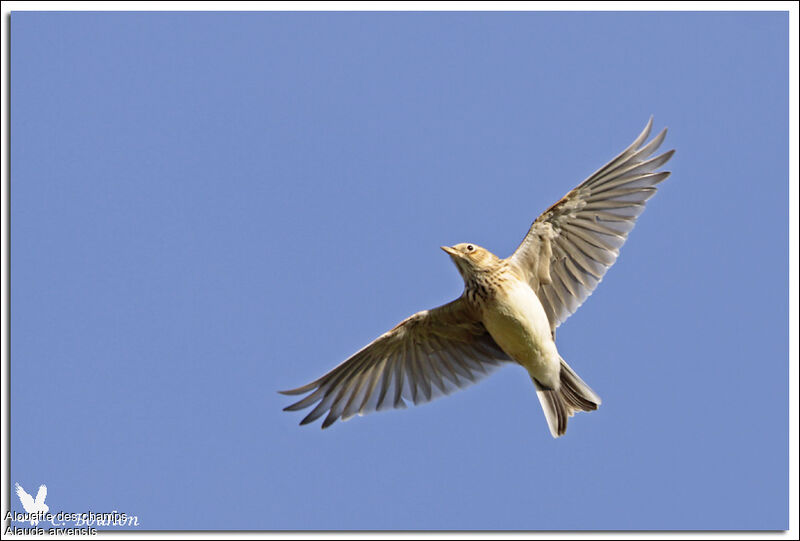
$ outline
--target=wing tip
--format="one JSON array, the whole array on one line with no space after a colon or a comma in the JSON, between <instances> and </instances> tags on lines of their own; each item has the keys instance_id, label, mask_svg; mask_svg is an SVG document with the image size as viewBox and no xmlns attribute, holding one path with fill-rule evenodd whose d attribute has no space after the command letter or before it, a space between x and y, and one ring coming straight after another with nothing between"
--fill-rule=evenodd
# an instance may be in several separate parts
<instances>
[{"instance_id":1,"label":"wing tip","mask_svg":"<svg viewBox=\"0 0 800 541\"><path fill-rule=\"evenodd\" d=\"M331 414L329 414L323 422L321 426L321 429L326 429L332 425L338 420L338 416L335 416Z\"/></svg>"},{"instance_id":2,"label":"wing tip","mask_svg":"<svg viewBox=\"0 0 800 541\"><path fill-rule=\"evenodd\" d=\"M311 383L297 388L286 390L278 390L277 393L284 395L290 396L302 394L307 392L311 390L316 387L315 383Z\"/></svg>"},{"instance_id":3,"label":"wing tip","mask_svg":"<svg viewBox=\"0 0 800 541\"><path fill-rule=\"evenodd\" d=\"M665 162L671 159L674 155L676 153L676 149L670 149L662 154L661 156L666 156Z\"/></svg>"},{"instance_id":4,"label":"wing tip","mask_svg":"<svg viewBox=\"0 0 800 541\"><path fill-rule=\"evenodd\" d=\"M296 411L304 408L298 407L299 402L297 402L283 408L281 410L287 412Z\"/></svg>"},{"instance_id":5,"label":"wing tip","mask_svg":"<svg viewBox=\"0 0 800 541\"><path fill-rule=\"evenodd\" d=\"M635 147L639 147L649 136L651 132L653 125L654 119L654 115L651 114L646 125L634 143Z\"/></svg>"}]
</instances>

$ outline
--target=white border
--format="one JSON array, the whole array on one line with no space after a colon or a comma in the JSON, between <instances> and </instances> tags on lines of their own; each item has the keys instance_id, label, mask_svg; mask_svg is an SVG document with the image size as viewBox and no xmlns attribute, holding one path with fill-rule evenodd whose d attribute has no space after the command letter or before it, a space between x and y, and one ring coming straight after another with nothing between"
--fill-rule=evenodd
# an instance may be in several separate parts
<instances>
[{"instance_id":1,"label":"white border","mask_svg":"<svg viewBox=\"0 0 800 541\"><path fill-rule=\"evenodd\" d=\"M3 14L13 11L216 11L794 11L794 2L780 1L614 1L489 1L265 1L144 1L9 1L4 3Z\"/></svg>"},{"instance_id":2,"label":"white border","mask_svg":"<svg viewBox=\"0 0 800 541\"><path fill-rule=\"evenodd\" d=\"M9 1L2 4L2 146L0 153L0 166L2 170L2 400L3 410L0 440L2 480L0 484L0 500L3 515L8 511L11 481L8 477L9 428L6 407L9 403L8 382L8 292L9 252L7 227L9 215L9 116L9 13L13 11L238 11L246 10L339 11L553 11L788 11L790 15L790 118L789 239L790 273L789 277L790 427L790 529L785 532L464 532L451 533L445 532L373 532L369 533L309 532L157 532L99 533L103 538L116 539L156 538L185 539L254 538L292 539L313 537L323 539L403 539L407 538L472 539L509 538L518 539L555 538L564 539L666 539L681 538L726 539L798 539L798 359L798 240L798 202L800 179L798 175L798 31L798 5L794 2L741 1L735 2L625 2L510 2L506 1L436 2L322 2L318 1L294 2L209 2L146 1L138 2L53 2ZM34 536L15 536L19 539L34 539Z\"/></svg>"}]
</instances>

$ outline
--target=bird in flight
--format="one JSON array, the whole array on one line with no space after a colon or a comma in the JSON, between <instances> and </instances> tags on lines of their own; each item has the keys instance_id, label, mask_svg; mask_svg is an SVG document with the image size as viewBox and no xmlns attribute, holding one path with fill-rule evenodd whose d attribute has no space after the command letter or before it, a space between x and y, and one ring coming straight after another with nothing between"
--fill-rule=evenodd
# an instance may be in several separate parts
<instances>
[{"instance_id":1,"label":"bird in flight","mask_svg":"<svg viewBox=\"0 0 800 541\"><path fill-rule=\"evenodd\" d=\"M47 489L46 485L40 485L35 500L17 483L15 483L15 489L25 512L25 513L29 514L41 512L47 513L49 511L49 507L44 503L47 493ZM34 526L38 524L38 519L32 518L29 523Z\"/></svg>"},{"instance_id":2,"label":"bird in flight","mask_svg":"<svg viewBox=\"0 0 800 541\"><path fill-rule=\"evenodd\" d=\"M299 424L308 424L326 414L322 428L349 417L392 408L406 408L406 399L418 405L474 383L504 363L517 363L526 369L532 380L553 438L565 434L568 418L578 411L596 411L602 400L575 372L560 355L555 344L555 330L586 300L618 257L619 251L656 188L671 173L658 170L674 155L674 149L651 158L666 137L666 128L648 142L653 120L652 116L643 131L629 147L577 186L535 220L517 250L504 260L478 245L466 243L441 247L452 259L464 281L464 294L450 303L412 315L318 379L282 394L307 396L283 409L290 412L317 405Z\"/></svg>"}]
</instances>

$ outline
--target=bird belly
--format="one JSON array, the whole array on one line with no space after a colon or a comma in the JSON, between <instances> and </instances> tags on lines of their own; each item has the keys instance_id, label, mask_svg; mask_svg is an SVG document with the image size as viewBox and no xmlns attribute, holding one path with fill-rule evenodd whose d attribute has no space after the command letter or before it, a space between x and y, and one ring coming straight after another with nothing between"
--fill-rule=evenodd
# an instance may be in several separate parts
<instances>
[{"instance_id":1,"label":"bird belly","mask_svg":"<svg viewBox=\"0 0 800 541\"><path fill-rule=\"evenodd\" d=\"M559 385L560 358L551 334L550 324L543 308L535 292L525 283L516 280L502 289L493 299L484 306L483 323L497 344L513 359L527 369L531 376L546 387L558 389Z\"/></svg>"}]
</instances>

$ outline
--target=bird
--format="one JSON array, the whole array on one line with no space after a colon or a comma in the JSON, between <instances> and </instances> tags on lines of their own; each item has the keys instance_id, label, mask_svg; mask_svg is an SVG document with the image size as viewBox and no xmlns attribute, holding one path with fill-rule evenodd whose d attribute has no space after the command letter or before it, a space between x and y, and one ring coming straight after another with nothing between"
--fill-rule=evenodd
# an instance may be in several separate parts
<instances>
[{"instance_id":1,"label":"bird","mask_svg":"<svg viewBox=\"0 0 800 541\"><path fill-rule=\"evenodd\" d=\"M49 512L49 507L44 503L47 493L47 487L43 483L39 488L35 500L17 483L15 483L15 489L25 512L30 515L36 513L41 512L45 513ZM33 526L38 525L39 520L35 518L31 518L29 523Z\"/></svg>"},{"instance_id":2,"label":"bird","mask_svg":"<svg viewBox=\"0 0 800 541\"><path fill-rule=\"evenodd\" d=\"M504 260L474 242L441 247L450 257L465 282L462 296L446 304L410 316L322 376L306 385L279 393L306 396L283 410L299 411L317 404L299 423L305 425L325 415L321 428L330 427L334 422L376 411L406 408L406 401L419 405L474 383L506 364L515 363L526 369L533 383L551 435L556 439L566 433L568 418L579 412L595 411L602 400L561 357L555 343L556 329L589 297L614 261L646 204L670 173L659 169L674 156L674 149L652 157L666 138L666 127L647 143L653 124L653 116L633 143L546 210L532 224L520 245Z\"/></svg>"}]
</instances>

